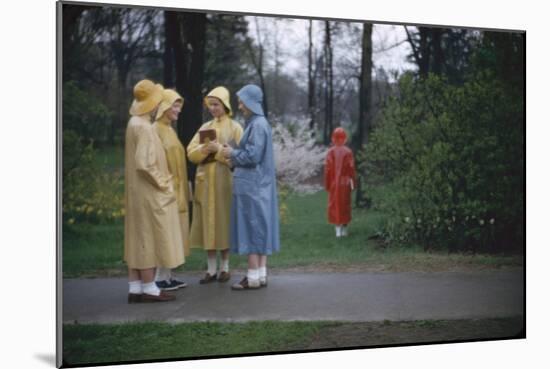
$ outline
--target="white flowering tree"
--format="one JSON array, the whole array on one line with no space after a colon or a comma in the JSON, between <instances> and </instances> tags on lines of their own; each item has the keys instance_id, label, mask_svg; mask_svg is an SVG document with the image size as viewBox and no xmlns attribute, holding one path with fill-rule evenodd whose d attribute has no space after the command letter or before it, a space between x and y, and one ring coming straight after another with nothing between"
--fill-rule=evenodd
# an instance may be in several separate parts
<instances>
[{"instance_id":1,"label":"white flowering tree","mask_svg":"<svg viewBox=\"0 0 550 369\"><path fill-rule=\"evenodd\" d=\"M323 167L325 157L327 150L326 146L316 145L315 140L311 135L307 121L304 119L291 124L278 123L273 126L273 146L275 159L277 179L291 190L298 193L304 194L318 191L323 188L320 183L308 183L309 180L319 174Z\"/></svg>"}]
</instances>

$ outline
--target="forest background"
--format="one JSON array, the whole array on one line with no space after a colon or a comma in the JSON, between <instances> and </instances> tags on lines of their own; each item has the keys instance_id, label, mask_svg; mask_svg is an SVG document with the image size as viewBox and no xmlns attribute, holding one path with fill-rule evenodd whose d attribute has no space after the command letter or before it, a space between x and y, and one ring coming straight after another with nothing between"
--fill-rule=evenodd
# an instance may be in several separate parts
<instances>
[{"instance_id":1,"label":"forest background","mask_svg":"<svg viewBox=\"0 0 550 369\"><path fill-rule=\"evenodd\" d=\"M221 84L234 91L247 83L256 83L265 91L264 109L274 129L275 153L283 219L287 208L284 200L287 194L311 193L320 189L323 160L334 128L342 125L348 132L359 172L359 184L354 201L357 208L371 208L386 214L373 237L379 238L386 247L421 245L425 251L444 250L451 252L523 253L525 180L524 63L525 38L523 33L456 28L404 26L340 21L247 16L234 14L168 11L148 8L105 7L67 4L63 6L63 61L62 74L63 108L63 222L69 231L73 225L115 222L124 216L123 199L122 157L123 137L134 83L145 77L176 88L185 97L184 109L175 128L185 146L202 123L209 119L202 100L207 91ZM193 182L195 167L190 165L189 176Z\"/></svg>"}]
</instances>

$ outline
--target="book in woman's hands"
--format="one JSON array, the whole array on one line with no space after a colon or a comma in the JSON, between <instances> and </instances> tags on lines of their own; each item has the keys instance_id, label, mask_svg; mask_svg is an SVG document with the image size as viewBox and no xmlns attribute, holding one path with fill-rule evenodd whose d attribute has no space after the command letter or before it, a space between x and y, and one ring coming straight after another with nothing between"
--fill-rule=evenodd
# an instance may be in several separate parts
<instances>
[{"instance_id":1,"label":"book in woman's hands","mask_svg":"<svg viewBox=\"0 0 550 369\"><path fill-rule=\"evenodd\" d=\"M204 130L199 130L199 143L202 144L208 144L216 140L216 130L214 129L202 129ZM216 153L211 153L206 156L206 157L202 162L201 164L204 164L214 162L215 160Z\"/></svg>"},{"instance_id":2,"label":"book in woman's hands","mask_svg":"<svg viewBox=\"0 0 550 369\"><path fill-rule=\"evenodd\" d=\"M199 143L202 144L214 141L216 140L216 130L214 129L206 129L202 130L199 130Z\"/></svg>"}]
</instances>

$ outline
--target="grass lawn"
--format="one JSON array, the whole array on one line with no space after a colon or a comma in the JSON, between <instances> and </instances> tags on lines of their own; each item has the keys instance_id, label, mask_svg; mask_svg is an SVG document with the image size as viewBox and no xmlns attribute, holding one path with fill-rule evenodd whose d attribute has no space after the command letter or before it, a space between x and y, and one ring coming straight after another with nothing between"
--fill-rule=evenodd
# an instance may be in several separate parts
<instances>
[{"instance_id":1,"label":"grass lawn","mask_svg":"<svg viewBox=\"0 0 550 369\"><path fill-rule=\"evenodd\" d=\"M383 219L383 214L375 211L360 209L354 209L348 237L335 239L334 228L326 222L326 192L319 192L311 195L303 196L292 195L288 199L289 217L287 223L280 226L281 252L269 258L269 267L274 268L329 271L335 270L408 271L424 271L496 268L503 266L523 266L522 256L473 255L438 253L425 253L421 248L413 246L406 248L380 248L377 241L368 238L375 234L378 226ZM63 268L65 277L122 275L126 273L125 265L122 261L123 249L123 220L109 224L98 225L78 224L63 227ZM201 250L194 250L180 271L202 271L205 267L206 253ZM231 268L236 269L246 269L246 257L233 255L231 259Z\"/></svg>"},{"instance_id":2,"label":"grass lawn","mask_svg":"<svg viewBox=\"0 0 550 369\"><path fill-rule=\"evenodd\" d=\"M111 362L179 359L275 352L322 350L337 348L368 347L386 345L398 345L418 343L480 340L524 337L523 318L518 317L509 318L466 320L432 320L393 322L389 321L377 322L278 322L271 321L242 323L181 323L177 324L163 323L149 323L63 325L63 356L66 365L95 364Z\"/></svg>"},{"instance_id":3,"label":"grass lawn","mask_svg":"<svg viewBox=\"0 0 550 369\"><path fill-rule=\"evenodd\" d=\"M211 356L260 353L291 350L296 347L303 347L303 342L308 342L323 327L331 326L331 323L317 322L267 322L235 323L182 323L178 324L162 323L148 323L64 325L63 330L63 354L66 364L92 363L179 358L193 358Z\"/></svg>"},{"instance_id":4,"label":"grass lawn","mask_svg":"<svg viewBox=\"0 0 550 369\"><path fill-rule=\"evenodd\" d=\"M336 239L333 226L328 224L326 218L327 193L322 191L311 195L304 196L292 195L287 198L288 220L280 226L281 252L269 258L269 268L326 271L426 271L495 268L503 266L523 266L522 256L473 255L438 253L426 253L418 246L382 248L377 240L368 238L374 235L384 219L384 214L373 210L353 209L353 219L349 227L349 237ZM84 277L126 275L126 267L122 260L123 254L124 224L120 219L108 224L80 224L64 225L62 237L63 241L63 277ZM124 163L124 148L120 146L97 149L95 157L97 165L107 171L121 171ZM184 265L178 271L203 271L206 267L206 255L205 251L194 249ZM232 255L230 263L232 269L245 269L247 264L244 256ZM125 187L120 186L120 192Z\"/></svg>"}]
</instances>

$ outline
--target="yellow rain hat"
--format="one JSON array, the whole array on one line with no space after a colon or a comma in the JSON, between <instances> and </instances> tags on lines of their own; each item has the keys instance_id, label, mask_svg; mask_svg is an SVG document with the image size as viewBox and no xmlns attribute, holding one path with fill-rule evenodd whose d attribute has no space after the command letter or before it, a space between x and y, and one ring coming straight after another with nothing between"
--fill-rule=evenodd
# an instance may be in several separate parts
<instances>
[{"instance_id":1,"label":"yellow rain hat","mask_svg":"<svg viewBox=\"0 0 550 369\"><path fill-rule=\"evenodd\" d=\"M210 91L204 99L204 103L208 108L208 97L214 97L220 100L225 107L229 110L229 116L232 116L232 109L230 103L230 94L227 88L226 88L222 86L219 86Z\"/></svg>"},{"instance_id":2,"label":"yellow rain hat","mask_svg":"<svg viewBox=\"0 0 550 369\"><path fill-rule=\"evenodd\" d=\"M164 89L163 93L162 94L162 100L159 106L156 117L156 120L160 119L163 115L175 102L179 100L183 104L184 100L175 90L171 89Z\"/></svg>"},{"instance_id":3,"label":"yellow rain hat","mask_svg":"<svg viewBox=\"0 0 550 369\"><path fill-rule=\"evenodd\" d=\"M129 111L130 115L137 116L148 113L154 110L162 100L162 96L163 86L159 84L155 84L151 81L146 79L138 82L134 87L133 91L134 99Z\"/></svg>"}]
</instances>

